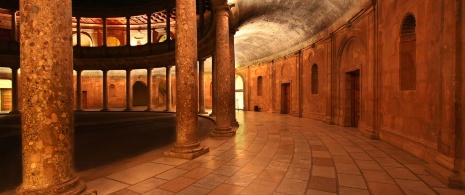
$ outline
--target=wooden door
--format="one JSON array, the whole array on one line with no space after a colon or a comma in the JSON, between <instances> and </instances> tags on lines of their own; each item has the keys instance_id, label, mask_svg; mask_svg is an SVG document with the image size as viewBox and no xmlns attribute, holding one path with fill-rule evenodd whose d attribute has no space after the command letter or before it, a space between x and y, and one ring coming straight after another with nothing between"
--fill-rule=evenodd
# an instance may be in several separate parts
<instances>
[{"instance_id":1,"label":"wooden door","mask_svg":"<svg viewBox=\"0 0 465 195\"><path fill-rule=\"evenodd\" d=\"M84 109L88 107L87 96L87 91L82 91L81 98L82 108Z\"/></svg>"},{"instance_id":2,"label":"wooden door","mask_svg":"<svg viewBox=\"0 0 465 195\"><path fill-rule=\"evenodd\" d=\"M288 83L282 85L282 113L285 114L289 114L291 109L291 101L290 84Z\"/></svg>"},{"instance_id":3,"label":"wooden door","mask_svg":"<svg viewBox=\"0 0 465 195\"><path fill-rule=\"evenodd\" d=\"M352 77L352 101L352 123L354 127L358 127L358 124L360 120L361 106L361 95L360 71L358 70L351 73Z\"/></svg>"},{"instance_id":4,"label":"wooden door","mask_svg":"<svg viewBox=\"0 0 465 195\"><path fill-rule=\"evenodd\" d=\"M12 89L1 89L1 101L2 105L1 106L1 110L4 111L11 110L12 108Z\"/></svg>"}]
</instances>

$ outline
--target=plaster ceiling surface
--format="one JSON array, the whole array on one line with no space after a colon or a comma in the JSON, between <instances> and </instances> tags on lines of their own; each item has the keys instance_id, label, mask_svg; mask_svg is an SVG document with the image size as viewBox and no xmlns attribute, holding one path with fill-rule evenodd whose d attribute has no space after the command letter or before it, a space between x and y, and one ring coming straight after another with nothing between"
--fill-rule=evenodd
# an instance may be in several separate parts
<instances>
[{"instance_id":1,"label":"plaster ceiling surface","mask_svg":"<svg viewBox=\"0 0 465 195\"><path fill-rule=\"evenodd\" d=\"M237 0L236 5L239 10L239 18L238 31L235 36L236 65L244 66L271 58L281 57L302 48L302 43L306 42L312 37L326 29L339 20L352 17L355 11L359 11L361 6L367 2L367 0Z\"/></svg>"}]
</instances>

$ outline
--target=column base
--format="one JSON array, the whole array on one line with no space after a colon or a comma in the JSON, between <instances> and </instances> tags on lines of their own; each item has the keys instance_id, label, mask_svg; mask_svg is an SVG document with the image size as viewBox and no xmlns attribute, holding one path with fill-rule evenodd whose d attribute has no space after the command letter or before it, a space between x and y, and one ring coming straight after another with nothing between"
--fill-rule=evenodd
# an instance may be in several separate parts
<instances>
[{"instance_id":1,"label":"column base","mask_svg":"<svg viewBox=\"0 0 465 195\"><path fill-rule=\"evenodd\" d=\"M105 108L99 111L105 112L109 111L111 111L107 108Z\"/></svg>"},{"instance_id":2,"label":"column base","mask_svg":"<svg viewBox=\"0 0 465 195\"><path fill-rule=\"evenodd\" d=\"M236 131L231 128L227 129L216 129L214 130L209 134L213 137L231 137L235 135L236 133Z\"/></svg>"},{"instance_id":3,"label":"column base","mask_svg":"<svg viewBox=\"0 0 465 195\"><path fill-rule=\"evenodd\" d=\"M25 189L21 186L17 189L16 194L20 195L43 194L71 194L92 195L97 195L97 192L94 190L87 189L86 183L76 177L64 183L57 185L51 186L47 188L43 189Z\"/></svg>"},{"instance_id":4,"label":"column base","mask_svg":"<svg viewBox=\"0 0 465 195\"><path fill-rule=\"evenodd\" d=\"M22 113L18 110L12 110L8 113L13 114L20 114Z\"/></svg>"},{"instance_id":5,"label":"column base","mask_svg":"<svg viewBox=\"0 0 465 195\"><path fill-rule=\"evenodd\" d=\"M134 111L130 108L127 108L123 111L126 112Z\"/></svg>"},{"instance_id":6,"label":"column base","mask_svg":"<svg viewBox=\"0 0 465 195\"><path fill-rule=\"evenodd\" d=\"M459 174L452 171L440 165L435 162L426 165L426 171L444 184L449 187L454 188L462 188L463 186L463 182Z\"/></svg>"},{"instance_id":7,"label":"column base","mask_svg":"<svg viewBox=\"0 0 465 195\"><path fill-rule=\"evenodd\" d=\"M188 160L194 159L200 156L209 152L209 148L207 147L201 147L195 150L184 152L175 151L174 149L164 152L164 156L167 157L179 158L184 159L190 159Z\"/></svg>"},{"instance_id":8,"label":"column base","mask_svg":"<svg viewBox=\"0 0 465 195\"><path fill-rule=\"evenodd\" d=\"M237 120L233 120L235 121L231 121L231 126L234 127L239 127L239 124Z\"/></svg>"}]
</instances>

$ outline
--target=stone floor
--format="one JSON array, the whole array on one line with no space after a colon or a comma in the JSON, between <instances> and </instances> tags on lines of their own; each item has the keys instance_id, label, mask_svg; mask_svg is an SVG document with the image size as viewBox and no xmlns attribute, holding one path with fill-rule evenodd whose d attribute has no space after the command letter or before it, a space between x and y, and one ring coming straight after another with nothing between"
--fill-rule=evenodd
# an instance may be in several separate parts
<instances>
[{"instance_id":1,"label":"stone floor","mask_svg":"<svg viewBox=\"0 0 465 195\"><path fill-rule=\"evenodd\" d=\"M465 190L449 189L425 172L425 162L387 143L362 137L355 128L347 128L327 125L307 119L284 115L259 112L238 112L237 117L241 125L235 137L227 138L207 138L202 141L202 145L210 147L210 153L193 160L176 159L163 157L162 153L169 147L163 147L144 155L82 172L78 173L87 183L88 187L97 190L99 195L108 194L130 195L135 194L217 194L221 195L230 194L354 194L358 195L365 194L445 194L450 195L465 194Z\"/></svg>"},{"instance_id":2,"label":"stone floor","mask_svg":"<svg viewBox=\"0 0 465 195\"><path fill-rule=\"evenodd\" d=\"M359 135L356 129L326 125L312 120L277 114L250 112L238 112L238 120L241 125L235 137L229 138L208 138L202 141L202 145L210 147L209 153L192 161L154 156L153 160L88 182L88 187L95 189L101 194L228 194L390 194L465 194L465 190L449 189L425 172L425 162L385 142L368 139Z\"/></svg>"}]
</instances>

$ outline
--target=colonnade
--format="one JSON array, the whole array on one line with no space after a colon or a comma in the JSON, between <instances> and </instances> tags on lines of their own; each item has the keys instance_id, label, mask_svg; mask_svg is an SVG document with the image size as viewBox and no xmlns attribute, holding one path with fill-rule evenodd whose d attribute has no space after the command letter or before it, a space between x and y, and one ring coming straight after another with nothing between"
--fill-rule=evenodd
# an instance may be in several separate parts
<instances>
[{"instance_id":1,"label":"colonnade","mask_svg":"<svg viewBox=\"0 0 465 195\"><path fill-rule=\"evenodd\" d=\"M38 12L25 6L21 6L21 54L28 54L21 57L20 62L22 71L21 82L22 127L23 183L17 190L17 194L95 194L95 191L88 190L85 183L76 176L74 169L74 143L73 58L73 51L68 39L55 37L72 37L71 14L71 0L53 0L45 2L41 0L28 0L28 3L39 7L47 7L49 3L55 5L55 9L48 9L42 12ZM199 91L204 93L204 89L198 89L202 86L203 72L197 73L198 54L197 49L196 6L194 0L176 0L176 26L187 29L176 31L176 100L176 115L178 119L176 123L176 140L172 148L165 152L165 156L192 159L209 151L208 147L203 147L197 137L198 127L198 112L204 110L201 93L199 102ZM215 105L217 124L212 136L231 136L236 133L231 126L232 116L231 97L234 90L232 86L234 69L231 58L232 55L228 20L229 10L226 0L220 0L214 5L216 29L216 42L214 64L216 83L216 97L218 101ZM108 70L103 70L103 112L108 110ZM127 111L131 110L131 89L130 84L131 70L127 69L126 74ZM77 70L78 110L82 110L81 94L82 88L82 70ZM52 37L46 36L36 36L37 32L52 36L56 44L47 44ZM17 69L13 69L13 86L17 85ZM167 67L167 85L170 85L170 71L171 67ZM147 79L150 86L152 68L148 68ZM41 61L42 57L51 60ZM203 65L203 59L198 63ZM172 95L167 95L168 101ZM57 138L50 141L50 137ZM36 68L40 64L42 68ZM147 110L151 109L150 105Z\"/></svg>"}]
</instances>

